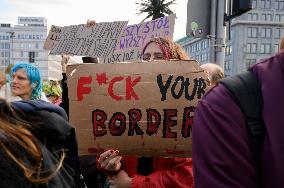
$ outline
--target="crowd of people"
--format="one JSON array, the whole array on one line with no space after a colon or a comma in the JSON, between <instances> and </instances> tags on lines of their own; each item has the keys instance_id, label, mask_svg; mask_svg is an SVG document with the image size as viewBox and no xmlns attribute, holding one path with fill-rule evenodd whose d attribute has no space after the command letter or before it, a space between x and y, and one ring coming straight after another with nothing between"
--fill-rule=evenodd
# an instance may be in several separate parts
<instances>
[{"instance_id":1,"label":"crowd of people","mask_svg":"<svg viewBox=\"0 0 284 188\"><path fill-rule=\"evenodd\" d=\"M208 76L208 84L211 88L199 102L194 114L194 119L192 145L192 158L122 156L117 148L111 148L103 152L98 156L79 156L75 128L68 122L69 110L69 105L66 69L69 59L69 55L62 55L62 78L61 82L51 81L43 84L39 71L35 66L27 63L16 64L12 69L10 75L10 83L12 95L21 97L21 101L8 102L4 99L0 99L0 181L1 187L45 187L49 188L54 187L105 187L118 188L175 187L179 188L208 187L281 187L283 181L281 176L284 172L282 168L284 146L281 141L283 131L282 124L284 120L281 114L281 109L284 105L282 98L284 90L282 82L284 78L284 52L280 52L275 55L253 66L249 70L257 79L261 88L262 104L262 119L267 128L260 155L260 163L256 163L247 125L248 119L231 91L223 84L224 72L222 68L212 62L200 66ZM182 48L170 39L160 37L151 39L144 47L142 51L142 61L169 60L186 60L190 59ZM0 72L0 89L7 81L5 75ZM87 61L90 61L91 57L87 57Z\"/></svg>"}]
</instances>

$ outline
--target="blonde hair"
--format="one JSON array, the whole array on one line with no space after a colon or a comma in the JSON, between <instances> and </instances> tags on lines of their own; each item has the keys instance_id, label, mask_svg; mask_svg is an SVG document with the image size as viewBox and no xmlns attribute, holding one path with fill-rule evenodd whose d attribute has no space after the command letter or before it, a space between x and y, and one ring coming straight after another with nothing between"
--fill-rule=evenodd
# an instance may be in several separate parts
<instances>
[{"instance_id":1,"label":"blonde hair","mask_svg":"<svg viewBox=\"0 0 284 188\"><path fill-rule=\"evenodd\" d=\"M161 49L162 50L164 55L164 59L170 59L185 60L189 60L189 56L187 54L179 44L175 43L172 39L168 38L167 38L157 37L159 38L154 38L150 39L150 40L144 47L142 51L142 53L143 55L146 49L149 44L154 42L154 43L158 44Z\"/></svg>"},{"instance_id":2,"label":"blonde hair","mask_svg":"<svg viewBox=\"0 0 284 188\"><path fill-rule=\"evenodd\" d=\"M46 183L54 177L55 177L58 172L62 166L65 155L64 151L58 162L57 166L53 172L48 175L42 175L46 173L42 167L43 160L40 146L38 144L38 140L34 136L30 130L33 129L33 125L27 122L20 118L20 114L13 109L10 104L3 100L0 100L2 104L0 111L0 134L4 135L4 140L5 141L1 140L0 145L1 149L22 169L25 176L30 182L35 183ZM29 156L27 163L27 158L22 158L16 153L15 149L11 149L11 143L14 143L22 147L31 158L31 160Z\"/></svg>"}]
</instances>

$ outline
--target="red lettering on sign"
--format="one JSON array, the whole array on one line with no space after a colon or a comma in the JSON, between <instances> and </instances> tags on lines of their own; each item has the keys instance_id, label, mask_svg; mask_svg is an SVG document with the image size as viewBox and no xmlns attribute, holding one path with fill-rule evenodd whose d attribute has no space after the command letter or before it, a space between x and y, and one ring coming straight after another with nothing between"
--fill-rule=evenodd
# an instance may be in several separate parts
<instances>
[{"instance_id":1,"label":"red lettering on sign","mask_svg":"<svg viewBox=\"0 0 284 188\"><path fill-rule=\"evenodd\" d=\"M126 100L131 100L131 97L134 97L135 100L139 100L139 98L137 94L135 92L133 88L141 79L141 77L137 77L135 80L131 81L131 77L129 75L126 79Z\"/></svg>"},{"instance_id":2,"label":"red lettering on sign","mask_svg":"<svg viewBox=\"0 0 284 188\"><path fill-rule=\"evenodd\" d=\"M115 83L120 81L123 80L123 77L120 76L118 77L111 78L113 79L111 80L108 88L108 92L110 96L114 99L118 101L123 99L121 98L123 97L114 94L113 88Z\"/></svg>"},{"instance_id":3,"label":"red lettering on sign","mask_svg":"<svg viewBox=\"0 0 284 188\"><path fill-rule=\"evenodd\" d=\"M91 87L84 87L85 84L91 84L92 80L92 77L90 76L88 77L81 77L78 79L77 90L77 99L78 101L82 101L83 99L83 94L87 94L91 93Z\"/></svg>"}]
</instances>

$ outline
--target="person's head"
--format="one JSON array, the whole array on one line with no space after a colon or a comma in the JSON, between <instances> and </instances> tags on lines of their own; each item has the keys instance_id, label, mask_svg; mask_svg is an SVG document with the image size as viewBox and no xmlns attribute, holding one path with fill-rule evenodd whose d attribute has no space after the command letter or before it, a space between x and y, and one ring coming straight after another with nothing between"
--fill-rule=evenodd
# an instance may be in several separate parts
<instances>
[{"instance_id":1,"label":"person's head","mask_svg":"<svg viewBox=\"0 0 284 188\"><path fill-rule=\"evenodd\" d=\"M36 99L40 99L42 90L42 82L39 70L34 66L30 64L26 63L22 63L20 64L16 64L12 69L10 74L11 78L11 90L13 95L21 97L23 100Z\"/></svg>"},{"instance_id":2,"label":"person's head","mask_svg":"<svg viewBox=\"0 0 284 188\"><path fill-rule=\"evenodd\" d=\"M36 129L33 123L25 121L23 113L18 110L13 108L11 104L0 98L0 149L13 161L21 168L23 172L26 179L33 183L46 183L56 175L61 168L65 155L64 151L61 157L56 163L56 168L52 171L45 175L45 170L39 167L42 165L42 154L39 142L33 134L32 132Z\"/></svg>"},{"instance_id":3,"label":"person's head","mask_svg":"<svg viewBox=\"0 0 284 188\"><path fill-rule=\"evenodd\" d=\"M146 61L157 60L168 60L172 59L179 60L188 60L189 58L185 51L183 50L181 46L176 43L172 40L168 38L164 38L158 37L160 38L153 38L147 43L145 45L142 51L142 59Z\"/></svg>"},{"instance_id":4,"label":"person's head","mask_svg":"<svg viewBox=\"0 0 284 188\"><path fill-rule=\"evenodd\" d=\"M224 71L219 65L212 63L208 63L204 64L200 66L208 75L209 81L210 81L210 85L213 86L217 84L220 79L224 78Z\"/></svg>"},{"instance_id":5,"label":"person's head","mask_svg":"<svg viewBox=\"0 0 284 188\"><path fill-rule=\"evenodd\" d=\"M60 85L57 81L51 80L47 83L43 84L43 90L46 96L50 102L55 103L61 98L62 94L62 90Z\"/></svg>"}]
</instances>

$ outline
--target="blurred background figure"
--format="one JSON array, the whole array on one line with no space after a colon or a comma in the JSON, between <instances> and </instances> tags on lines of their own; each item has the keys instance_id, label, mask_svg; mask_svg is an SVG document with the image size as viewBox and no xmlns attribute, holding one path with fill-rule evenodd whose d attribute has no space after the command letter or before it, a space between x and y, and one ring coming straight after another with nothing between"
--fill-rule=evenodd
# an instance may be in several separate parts
<instances>
[{"instance_id":1,"label":"blurred background figure","mask_svg":"<svg viewBox=\"0 0 284 188\"><path fill-rule=\"evenodd\" d=\"M209 81L211 87L215 86L218 82L220 80L223 78L224 78L224 71L219 65L211 63L207 63L200 66L206 73L207 73Z\"/></svg>"},{"instance_id":2,"label":"blurred background figure","mask_svg":"<svg viewBox=\"0 0 284 188\"><path fill-rule=\"evenodd\" d=\"M50 81L43 84L43 91L45 94L48 100L52 103L57 105L61 104L62 100L62 90L59 82L52 80L50 80Z\"/></svg>"}]
</instances>

